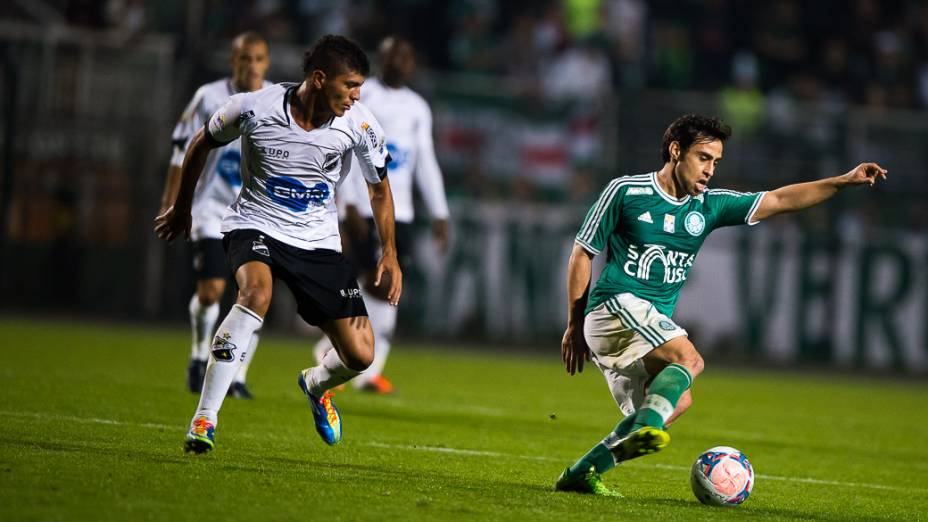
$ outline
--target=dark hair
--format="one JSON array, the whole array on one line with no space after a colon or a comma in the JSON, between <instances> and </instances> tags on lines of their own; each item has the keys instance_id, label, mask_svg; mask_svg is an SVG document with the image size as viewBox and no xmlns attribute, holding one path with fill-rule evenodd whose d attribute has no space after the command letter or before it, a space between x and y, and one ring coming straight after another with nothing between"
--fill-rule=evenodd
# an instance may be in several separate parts
<instances>
[{"instance_id":1,"label":"dark hair","mask_svg":"<svg viewBox=\"0 0 928 522\"><path fill-rule=\"evenodd\" d=\"M320 70L330 77L346 72L356 72L364 76L369 74L370 66L367 56L359 46L348 38L337 35L326 35L321 38L305 53L302 66L304 78L309 76L315 70Z\"/></svg>"},{"instance_id":2,"label":"dark hair","mask_svg":"<svg viewBox=\"0 0 928 522\"><path fill-rule=\"evenodd\" d=\"M674 141L678 142L682 153L685 153L693 143L719 140L723 142L731 136L731 128L720 119L716 117L709 117L693 114L689 114L680 117L673 121L664 133L661 148L661 156L665 164L670 161L669 145Z\"/></svg>"}]
</instances>

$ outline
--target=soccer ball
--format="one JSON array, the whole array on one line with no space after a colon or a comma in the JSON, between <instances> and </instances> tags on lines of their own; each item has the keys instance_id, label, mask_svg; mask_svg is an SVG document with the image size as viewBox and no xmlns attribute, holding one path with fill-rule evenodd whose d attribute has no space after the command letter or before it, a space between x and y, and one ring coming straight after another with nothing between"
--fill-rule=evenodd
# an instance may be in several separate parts
<instances>
[{"instance_id":1,"label":"soccer ball","mask_svg":"<svg viewBox=\"0 0 928 522\"><path fill-rule=\"evenodd\" d=\"M738 450L730 447L718 446L710 449L701 454L693 465L691 471L691 486L694 494L698 500L707 505L732 507L742 504L749 496L754 485L754 474L753 469L746 456Z\"/></svg>"}]
</instances>

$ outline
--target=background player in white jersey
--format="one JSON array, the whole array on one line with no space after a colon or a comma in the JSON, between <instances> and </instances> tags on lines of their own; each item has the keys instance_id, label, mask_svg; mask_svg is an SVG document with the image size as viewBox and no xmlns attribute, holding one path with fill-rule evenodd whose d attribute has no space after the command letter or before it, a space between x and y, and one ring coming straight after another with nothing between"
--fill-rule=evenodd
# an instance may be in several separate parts
<instances>
[{"instance_id":1,"label":"background player in white jersey","mask_svg":"<svg viewBox=\"0 0 928 522\"><path fill-rule=\"evenodd\" d=\"M189 235L194 185L210 150L242 136L243 189L223 220L224 245L239 288L236 303L216 331L200 400L185 441L185 450L201 453L214 448L214 431L225 392L263 322L270 303L274 278L283 280L295 296L301 318L325 331L335 346L318 366L300 371L297 383L309 400L318 433L328 445L341 440L341 419L328 390L352 379L369 366L373 359L373 335L357 282L357 274L341 253L334 191L348 173L354 155L369 186L371 204L382 241L383 254L375 273L375 286L386 284L390 303L397 305L402 291L402 276L396 255L392 196L387 175L388 157L380 124L359 101L360 89L369 70L368 59L358 46L342 36L323 36L304 57L302 84L277 84L254 93L235 94L192 139L183 163L181 186L173 206L155 220L155 233L170 241L180 234Z\"/></svg>"},{"instance_id":2,"label":"background player in white jersey","mask_svg":"<svg viewBox=\"0 0 928 522\"><path fill-rule=\"evenodd\" d=\"M200 393L208 358L209 339L219 314L219 302L225 290L226 280L230 273L222 245L221 221L226 208L235 200L242 186L240 171L241 153L240 140L236 139L223 147L210 151L193 195L191 236L192 244L192 263L196 281L196 291L188 304L192 331L192 347L187 372L187 385L192 393ZM180 183L182 163L190 138L235 93L255 91L271 84L264 80L269 64L267 41L255 32L244 32L233 39L230 63L233 76L202 85L193 96L176 125L172 135L173 152L163 191L159 215L164 213L175 200ZM233 397L252 398L245 384L247 370L251 356L243 362L228 392Z\"/></svg>"},{"instance_id":3,"label":"background player in white jersey","mask_svg":"<svg viewBox=\"0 0 928 522\"><path fill-rule=\"evenodd\" d=\"M433 220L433 231L440 250L445 251L448 243L448 207L441 173L435 154L432 133L432 114L426 101L406 85L415 69L415 53L409 41L395 37L388 37L380 45L378 59L380 76L367 81L362 90L362 100L384 127L391 161L389 171L396 213L396 241L399 261L405 272L411 257L414 213L413 184L417 187ZM340 196L340 203L346 210L346 224L351 247L351 256L358 267L362 289L375 337L375 355L373 364L352 383L357 389L379 393L393 392L393 384L382 375L390 350L397 317L397 308L389 305L384 290L373 286L378 251L371 208L366 199L366 191L360 176L350 176ZM332 346L324 336L316 346L316 357L319 361Z\"/></svg>"}]
</instances>

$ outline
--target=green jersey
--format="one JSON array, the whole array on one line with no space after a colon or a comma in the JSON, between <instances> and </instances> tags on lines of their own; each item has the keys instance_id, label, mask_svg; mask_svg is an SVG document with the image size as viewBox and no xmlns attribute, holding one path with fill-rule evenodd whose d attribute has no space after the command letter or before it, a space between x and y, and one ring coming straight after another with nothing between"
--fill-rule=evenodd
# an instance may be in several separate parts
<instances>
[{"instance_id":1,"label":"green jersey","mask_svg":"<svg viewBox=\"0 0 928 522\"><path fill-rule=\"evenodd\" d=\"M670 317L699 249L710 232L716 228L741 224L755 224L751 221L764 193L744 193L721 189L709 189L694 197L686 196L679 200L666 193L657 182L657 172L616 178L608 184L588 213L576 237L576 242L593 255L599 254L608 246L607 263L590 295L586 313L617 294L627 292L652 303L658 311Z\"/></svg>"}]
</instances>

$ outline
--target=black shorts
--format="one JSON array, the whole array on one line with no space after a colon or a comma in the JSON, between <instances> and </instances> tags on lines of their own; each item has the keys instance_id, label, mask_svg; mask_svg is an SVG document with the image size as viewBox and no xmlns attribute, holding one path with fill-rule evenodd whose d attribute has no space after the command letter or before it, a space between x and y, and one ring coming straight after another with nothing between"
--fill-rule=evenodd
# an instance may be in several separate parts
<instances>
[{"instance_id":1,"label":"black shorts","mask_svg":"<svg viewBox=\"0 0 928 522\"><path fill-rule=\"evenodd\" d=\"M246 262L259 261L269 266L274 278L284 280L296 299L298 314L309 324L320 326L329 320L368 315L357 282L357 273L341 253L330 250L304 250L279 241L257 230L243 229L226 233L223 241L233 273Z\"/></svg>"},{"instance_id":2,"label":"black shorts","mask_svg":"<svg viewBox=\"0 0 928 522\"><path fill-rule=\"evenodd\" d=\"M375 222L372 218L367 218L368 232L364 237L350 237L351 253L351 262L359 273L373 273L379 260L380 248L380 241ZM397 256L401 271L405 272L406 267L410 265L412 253L413 228L411 223L399 223L395 224L395 239L397 251Z\"/></svg>"},{"instance_id":3,"label":"black shorts","mask_svg":"<svg viewBox=\"0 0 928 522\"><path fill-rule=\"evenodd\" d=\"M199 281L218 278L225 279L229 277L230 273L226 255L223 245L223 240L212 238L206 238L192 242L191 255L191 262L196 280Z\"/></svg>"}]
</instances>

